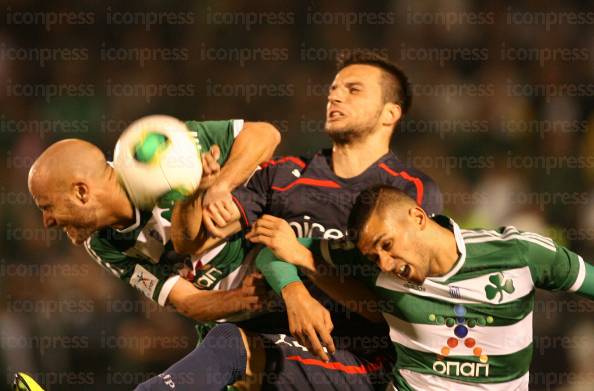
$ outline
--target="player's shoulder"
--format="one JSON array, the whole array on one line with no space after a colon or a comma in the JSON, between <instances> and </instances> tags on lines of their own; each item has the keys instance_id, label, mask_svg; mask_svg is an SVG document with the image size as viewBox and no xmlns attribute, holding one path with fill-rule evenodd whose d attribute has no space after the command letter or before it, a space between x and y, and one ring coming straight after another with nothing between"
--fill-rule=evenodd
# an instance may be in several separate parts
<instances>
[{"instance_id":1,"label":"player's shoulder","mask_svg":"<svg viewBox=\"0 0 594 391\"><path fill-rule=\"evenodd\" d=\"M191 130L195 130L202 129L214 126L223 126L227 127L235 121L231 119L224 119L222 120L188 120L184 121L185 125Z\"/></svg>"},{"instance_id":2,"label":"player's shoulder","mask_svg":"<svg viewBox=\"0 0 594 391\"><path fill-rule=\"evenodd\" d=\"M557 247L555 243L552 239L534 232L521 231L514 226L505 226L495 229L461 229L461 235L469 252L478 254L491 253L495 251L500 251L509 252L510 256L522 256L528 253L539 252L543 251L548 252L557 252Z\"/></svg>"},{"instance_id":3,"label":"player's shoulder","mask_svg":"<svg viewBox=\"0 0 594 391\"><path fill-rule=\"evenodd\" d=\"M393 177L400 177L406 180L420 180L428 186L436 186L436 182L427 174L421 170L413 166L406 164L401 160L392 151L383 158L378 161L377 166L382 170Z\"/></svg>"},{"instance_id":4,"label":"player's shoulder","mask_svg":"<svg viewBox=\"0 0 594 391\"><path fill-rule=\"evenodd\" d=\"M260 168L265 169L272 169L281 170L291 168L303 169L307 166L311 159L302 156L288 155L286 156L278 156L266 162L260 164Z\"/></svg>"},{"instance_id":5,"label":"player's shoulder","mask_svg":"<svg viewBox=\"0 0 594 391\"><path fill-rule=\"evenodd\" d=\"M405 181L405 191L414 191L418 202L426 208L431 213L441 213L443 206L443 202L441 192L437 182L432 179L429 175L422 171L401 161L394 153L390 152L376 163L378 168L384 175L382 180L397 187L402 186L402 181Z\"/></svg>"}]
</instances>

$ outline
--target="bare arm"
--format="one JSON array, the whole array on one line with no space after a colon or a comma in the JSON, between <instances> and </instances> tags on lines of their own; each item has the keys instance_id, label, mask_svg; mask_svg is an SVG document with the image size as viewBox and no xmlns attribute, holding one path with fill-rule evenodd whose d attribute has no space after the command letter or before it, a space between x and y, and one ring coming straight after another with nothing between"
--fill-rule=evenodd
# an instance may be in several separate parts
<instances>
[{"instance_id":1,"label":"bare arm","mask_svg":"<svg viewBox=\"0 0 594 391\"><path fill-rule=\"evenodd\" d=\"M256 274L252 274L245 279L241 287L233 290L225 291L220 291L200 290L195 287L189 282L181 278L177 282L172 289L167 300L178 312L185 316L200 322L211 321L224 318L239 312L246 311L255 311L260 309L262 305L262 290L260 284L261 276Z\"/></svg>"},{"instance_id":2,"label":"bare arm","mask_svg":"<svg viewBox=\"0 0 594 391\"><path fill-rule=\"evenodd\" d=\"M276 128L269 123L261 122L246 122L234 142L228 159L224 165L215 183L207 190L203 200L203 209L205 226L213 236L224 237L222 228L239 218L239 212L231 197L231 191L245 182L253 173L259 165L271 158L280 141L280 134ZM230 211L234 212L231 220L226 216Z\"/></svg>"},{"instance_id":3,"label":"bare arm","mask_svg":"<svg viewBox=\"0 0 594 391\"><path fill-rule=\"evenodd\" d=\"M237 218L222 230L224 237L216 237L210 236L207 230L203 228L203 219L202 198L203 192L199 191L189 198L185 200L179 201L174 206L172 213L171 237L174 248L177 253L199 255L213 248L222 242L224 238L240 231L241 227L239 220L239 213L237 210ZM226 211L223 206L221 210Z\"/></svg>"},{"instance_id":4,"label":"bare arm","mask_svg":"<svg viewBox=\"0 0 594 391\"><path fill-rule=\"evenodd\" d=\"M352 277L340 275L337 269L327 264L319 264L309 249L302 244L296 237L294 232L285 220L269 215L265 215L254 224L252 231L245 236L253 242L266 245L277 259L267 262L273 268L264 273L272 287L285 297L285 288L289 287L294 290L297 284L304 286L300 281L293 281L285 286L282 279L277 279L274 274L278 272L286 275L285 271L277 268L287 266L286 263L301 267L308 272L308 277L321 289L333 299L352 311L357 312L369 320L375 322L383 322L383 317L377 307L368 303L377 303L377 298L363 282ZM300 294L308 294L307 289L299 289ZM262 254L259 258L260 265L266 256L266 255ZM304 244L306 240L300 239Z\"/></svg>"},{"instance_id":5,"label":"bare arm","mask_svg":"<svg viewBox=\"0 0 594 391\"><path fill-rule=\"evenodd\" d=\"M227 237L241 230L240 217L240 211L232 200L231 191L247 180L259 164L269 159L280 141L280 132L270 124L262 122L247 122L235 140L225 165L221 168L217 161L220 155L219 147L213 147L209 152L202 155L204 172L201 187L191 198L176 204L173 212L172 223L172 237L175 250L180 253L199 254L219 244L223 238Z\"/></svg>"},{"instance_id":6,"label":"bare arm","mask_svg":"<svg viewBox=\"0 0 594 391\"><path fill-rule=\"evenodd\" d=\"M235 140L231 149L230 154L215 182L208 190L203 202L204 208L219 199L219 195L230 196L230 192L237 187L245 182L252 174L258 165L270 159L281 140L280 132L271 124L264 122L246 122L241 131Z\"/></svg>"}]
</instances>

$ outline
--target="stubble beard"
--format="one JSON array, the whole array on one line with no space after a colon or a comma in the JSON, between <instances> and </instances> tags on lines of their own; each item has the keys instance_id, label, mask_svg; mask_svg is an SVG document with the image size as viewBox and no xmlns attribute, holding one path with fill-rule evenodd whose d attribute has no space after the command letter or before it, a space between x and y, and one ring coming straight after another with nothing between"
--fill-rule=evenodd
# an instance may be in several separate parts
<instances>
[{"instance_id":1,"label":"stubble beard","mask_svg":"<svg viewBox=\"0 0 594 391\"><path fill-rule=\"evenodd\" d=\"M325 131L332 140L335 145L347 145L366 138L374 132L375 125L377 124L381 111L381 109L376 112L371 121L363 124L356 124L352 126L339 129L330 129L325 125Z\"/></svg>"}]
</instances>

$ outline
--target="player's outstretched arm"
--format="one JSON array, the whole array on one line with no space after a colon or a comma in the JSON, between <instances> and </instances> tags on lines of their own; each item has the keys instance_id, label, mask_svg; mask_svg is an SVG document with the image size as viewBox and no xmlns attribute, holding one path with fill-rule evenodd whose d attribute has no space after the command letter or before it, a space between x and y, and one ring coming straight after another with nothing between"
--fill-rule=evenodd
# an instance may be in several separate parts
<instances>
[{"instance_id":1,"label":"player's outstretched arm","mask_svg":"<svg viewBox=\"0 0 594 391\"><path fill-rule=\"evenodd\" d=\"M230 200L231 196L231 191L245 182L252 174L258 165L271 159L276 148L281 140L280 132L270 123L262 122L245 122L241 131L235 139L231 148L229 156L223 167L215 183L209 188L204 197L203 204L205 208L216 201L225 200Z\"/></svg>"},{"instance_id":2,"label":"player's outstretched arm","mask_svg":"<svg viewBox=\"0 0 594 391\"><path fill-rule=\"evenodd\" d=\"M584 261L582 257L568 249L556 243L549 238L531 232L517 232L516 237L525 260L530 269L530 274L536 287L543 289L574 292L594 300L594 266Z\"/></svg>"},{"instance_id":3,"label":"player's outstretched arm","mask_svg":"<svg viewBox=\"0 0 594 391\"><path fill-rule=\"evenodd\" d=\"M237 218L233 223L226 225L221 231L223 236L219 237L210 236L207 230L203 225L203 212L202 205L203 193L198 191L191 197L177 202L174 207L172 212L171 229L171 238L175 251L180 254L192 254L198 256L213 248L225 240L224 238L240 231L242 225Z\"/></svg>"},{"instance_id":4,"label":"player's outstretched arm","mask_svg":"<svg viewBox=\"0 0 594 391\"><path fill-rule=\"evenodd\" d=\"M221 213L225 213L225 218L230 221L234 220L236 222L228 224L221 231L223 236L217 237L209 236L205 227L203 229L203 200L206 192L217 180L221 170L218 161L220 154L220 150L218 146L214 145L208 152L202 154L203 176L198 190L189 198L176 202L172 212L171 229L171 235L172 241L175 251L181 254L192 254L199 255L219 244L225 237L239 231L241 226L239 222L239 213L234 203L231 203L234 210L229 212L225 205L221 205ZM236 213L235 218L230 214Z\"/></svg>"},{"instance_id":5,"label":"player's outstretched arm","mask_svg":"<svg viewBox=\"0 0 594 391\"><path fill-rule=\"evenodd\" d=\"M281 140L280 133L273 125L263 122L246 122L241 131L234 141L228 158L221 170L220 174L214 184L206 191L203 201L203 208L205 227L215 236L222 237L223 233L221 229L239 219L239 211L232 199L231 191L246 182L260 164L270 159ZM233 213L231 218L227 217L230 211L238 213Z\"/></svg>"},{"instance_id":6,"label":"player's outstretched arm","mask_svg":"<svg viewBox=\"0 0 594 391\"><path fill-rule=\"evenodd\" d=\"M311 272L310 276L314 283L327 294L350 310L358 313L374 322L382 322L383 318L380 312L370 311L366 305L360 305L376 300L375 296L358 280L342 276L338 278L338 274L317 273L313 254L306 246L312 246L314 241L310 239L297 239L292 229L285 220L269 215L265 215L252 226L252 230L246 236L250 241L268 246L256 256L256 265L262 272L273 289L281 295L286 305L291 334L322 359L327 361L328 357L323 348L324 345L331 353L335 350L330 334L333 327L328 311L310 295L297 274L296 264Z\"/></svg>"},{"instance_id":7,"label":"player's outstretched arm","mask_svg":"<svg viewBox=\"0 0 594 391\"><path fill-rule=\"evenodd\" d=\"M383 318L379 311L370 311L364 303L369 303L377 300L376 296L359 280L346 275L340 275L335 267L326 263L318 263L310 249L321 244L320 240L297 238L293 230L285 220L271 215L263 215L252 227L246 238L255 243L266 245L267 249L262 250L256 259L256 264L276 292L285 295L284 289L291 283L302 285L295 266L300 267L308 272L310 279L321 289L332 298L351 310L359 313L371 321L380 322ZM353 251L347 252L343 254L349 256L344 258L354 258Z\"/></svg>"},{"instance_id":8,"label":"player's outstretched arm","mask_svg":"<svg viewBox=\"0 0 594 391\"><path fill-rule=\"evenodd\" d=\"M239 312L248 311L257 311L261 309L265 293L265 289L262 283L263 277L259 274L255 273L246 277L241 287L233 290L225 291L220 291L200 290L195 287L189 282L180 278L171 290L167 299L167 303L171 304L178 312L185 316L200 322L212 321L228 317Z\"/></svg>"}]
</instances>

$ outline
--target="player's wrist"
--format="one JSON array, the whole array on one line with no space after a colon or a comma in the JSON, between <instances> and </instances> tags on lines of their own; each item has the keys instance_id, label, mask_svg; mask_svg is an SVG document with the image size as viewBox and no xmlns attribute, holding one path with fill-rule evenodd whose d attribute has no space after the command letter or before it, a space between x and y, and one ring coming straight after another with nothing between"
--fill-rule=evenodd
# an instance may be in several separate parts
<instances>
[{"instance_id":1,"label":"player's wrist","mask_svg":"<svg viewBox=\"0 0 594 391\"><path fill-rule=\"evenodd\" d=\"M313 255L310 250L301 244L297 243L292 254L292 263L297 266L298 266L308 273L316 273L315 261Z\"/></svg>"},{"instance_id":2,"label":"player's wrist","mask_svg":"<svg viewBox=\"0 0 594 391\"><path fill-rule=\"evenodd\" d=\"M228 178L222 174L219 175L219 176L214 182L210 188L210 191L213 192L220 194L228 193L230 194L234 187L233 185L233 181Z\"/></svg>"},{"instance_id":3,"label":"player's wrist","mask_svg":"<svg viewBox=\"0 0 594 391\"><path fill-rule=\"evenodd\" d=\"M309 293L301 281L296 281L288 284L281 288L281 296L284 301L291 300L299 300L308 297Z\"/></svg>"}]
</instances>

